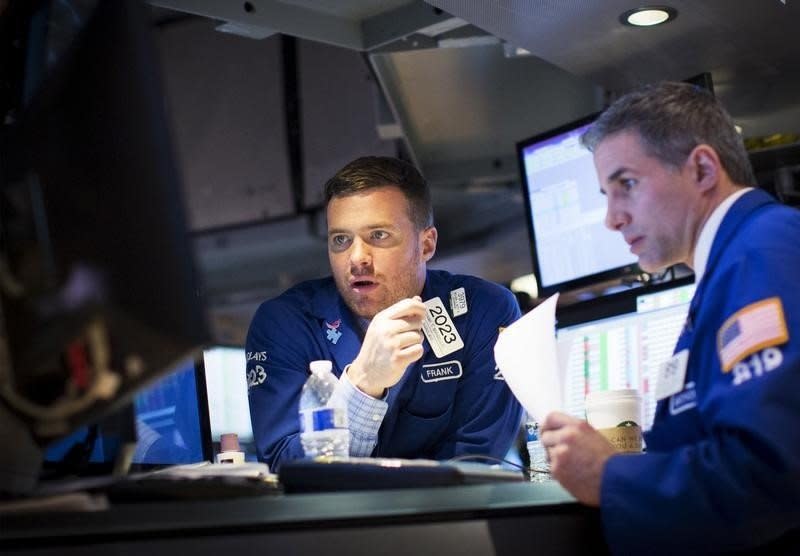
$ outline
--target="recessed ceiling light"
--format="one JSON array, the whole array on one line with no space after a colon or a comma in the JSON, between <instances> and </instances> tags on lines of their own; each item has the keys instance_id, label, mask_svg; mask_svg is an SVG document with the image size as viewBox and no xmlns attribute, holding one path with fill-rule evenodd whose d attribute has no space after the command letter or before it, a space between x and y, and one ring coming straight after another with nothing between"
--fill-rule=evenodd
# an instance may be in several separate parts
<instances>
[{"instance_id":1,"label":"recessed ceiling light","mask_svg":"<svg viewBox=\"0 0 800 556\"><path fill-rule=\"evenodd\" d=\"M677 10L666 6L647 6L626 11L620 16L620 20L623 24L633 26L653 26L662 24L671 21L677 17Z\"/></svg>"}]
</instances>

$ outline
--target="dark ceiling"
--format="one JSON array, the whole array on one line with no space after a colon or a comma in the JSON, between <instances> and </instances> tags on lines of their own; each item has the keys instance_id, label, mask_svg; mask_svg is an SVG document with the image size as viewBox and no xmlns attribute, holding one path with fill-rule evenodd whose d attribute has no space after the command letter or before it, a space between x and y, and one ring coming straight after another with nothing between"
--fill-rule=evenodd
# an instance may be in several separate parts
<instances>
[{"instance_id":1,"label":"dark ceiling","mask_svg":"<svg viewBox=\"0 0 800 556\"><path fill-rule=\"evenodd\" d=\"M528 270L530 265L515 149L516 142L601 109L606 102L636 85L664 79L682 80L703 73L710 73L716 92L748 139L779 135L790 140L800 134L800 43L796 38L800 14L797 0L668 0L678 18L658 28L634 28L620 24L619 15L640 4L626 0L256 0L232 3L213 0L151 0L155 21L165 24L196 15L223 31L258 40L278 34L317 44L352 53L365 71L372 71L386 100L387 120L378 122L380 139L398 137L432 184L442 248L434 260L450 268L504 282ZM304 222L288 222L300 228L287 234L291 241L267 241L283 223L265 223L271 233L256 228L199 238L199 252L208 276L218 277L220 292L252 291L247 300L273 293L295 281L327 271L323 247L315 237L304 233ZM796 144L762 149L753 159L764 167L787 166L789 181L797 182L800 149ZM233 276L258 277L258 284L238 284ZM340 116L355 119L353 112Z\"/></svg>"},{"instance_id":2,"label":"dark ceiling","mask_svg":"<svg viewBox=\"0 0 800 556\"><path fill-rule=\"evenodd\" d=\"M527 49L535 55L571 73L612 91L623 91L641 83L666 79L684 79L702 72L711 72L716 92L748 137L800 132L800 42L796 39L800 21L800 4L795 0L670 0L664 3L677 10L679 16L669 23L654 28L638 28L622 25L618 16L639 4L630 0L578 1L534 0L522 2L491 0L431 0L431 4L473 23L499 38Z\"/></svg>"}]
</instances>

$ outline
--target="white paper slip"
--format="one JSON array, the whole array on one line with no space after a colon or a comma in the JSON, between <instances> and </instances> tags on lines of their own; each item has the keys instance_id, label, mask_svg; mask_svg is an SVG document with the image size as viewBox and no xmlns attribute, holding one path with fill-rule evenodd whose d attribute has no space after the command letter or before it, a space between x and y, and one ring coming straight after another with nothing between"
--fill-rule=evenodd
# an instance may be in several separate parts
<instances>
[{"instance_id":1,"label":"white paper slip","mask_svg":"<svg viewBox=\"0 0 800 556\"><path fill-rule=\"evenodd\" d=\"M422 324L424 334L435 354L439 358L444 357L464 347L464 344L450 316L445 308L441 298L435 297L425 302L427 309L425 318Z\"/></svg>"},{"instance_id":2,"label":"white paper slip","mask_svg":"<svg viewBox=\"0 0 800 556\"><path fill-rule=\"evenodd\" d=\"M555 332L555 309L559 294L555 294L505 329L499 336L494 349L496 362L512 392L532 418L541 422L549 412L557 410L564 411L563 384L565 375L560 369L558 363Z\"/></svg>"},{"instance_id":3,"label":"white paper slip","mask_svg":"<svg viewBox=\"0 0 800 556\"><path fill-rule=\"evenodd\" d=\"M674 355L660 366L656 382L655 394L656 400L661 400L673 395L683 390L685 379L689 355L689 351L684 349Z\"/></svg>"},{"instance_id":4,"label":"white paper slip","mask_svg":"<svg viewBox=\"0 0 800 556\"><path fill-rule=\"evenodd\" d=\"M461 287L450 292L450 304L453 315L453 318L468 313L468 307L465 288Z\"/></svg>"}]
</instances>

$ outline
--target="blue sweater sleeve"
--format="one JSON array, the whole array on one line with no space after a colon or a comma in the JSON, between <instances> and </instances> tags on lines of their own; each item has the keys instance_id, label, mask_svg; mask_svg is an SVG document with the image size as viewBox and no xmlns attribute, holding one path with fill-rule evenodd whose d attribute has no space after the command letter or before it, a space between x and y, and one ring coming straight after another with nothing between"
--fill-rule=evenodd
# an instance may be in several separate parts
<instances>
[{"instance_id":1,"label":"blue sweater sleeve","mask_svg":"<svg viewBox=\"0 0 800 556\"><path fill-rule=\"evenodd\" d=\"M300 458L304 455L299 436L298 404L300 393L308 375L308 362L316 358L310 353L311 335L306 329L305 320L294 314L297 310L278 298L263 303L257 311L250 325L246 342L248 395L253 432L259 459L267 463L273 471L277 471L282 461Z\"/></svg>"}]
</instances>

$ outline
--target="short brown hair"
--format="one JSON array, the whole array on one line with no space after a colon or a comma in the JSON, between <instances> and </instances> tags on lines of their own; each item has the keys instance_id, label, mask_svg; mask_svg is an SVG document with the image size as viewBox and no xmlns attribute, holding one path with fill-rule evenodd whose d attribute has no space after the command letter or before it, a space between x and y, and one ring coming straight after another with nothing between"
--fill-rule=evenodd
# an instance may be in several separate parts
<instances>
[{"instance_id":1,"label":"short brown hair","mask_svg":"<svg viewBox=\"0 0 800 556\"><path fill-rule=\"evenodd\" d=\"M680 167L694 148L700 144L708 144L717 152L723 167L732 180L739 185L753 186L757 183L742 139L729 115L712 93L695 85L678 82L662 82L640 88L621 97L604 112L581 138L582 144L592 151L597 145L610 136L623 131L636 131L643 141L646 151L652 156L674 167Z\"/></svg>"},{"instance_id":2,"label":"short brown hair","mask_svg":"<svg viewBox=\"0 0 800 556\"><path fill-rule=\"evenodd\" d=\"M409 202L410 218L418 230L422 230L433 225L433 211L429 188L425 179L414 166L397 158L389 157L368 156L356 159L345 166L326 182L324 189L324 196L326 207L331 199L355 194L370 189L389 186L398 187Z\"/></svg>"}]
</instances>

